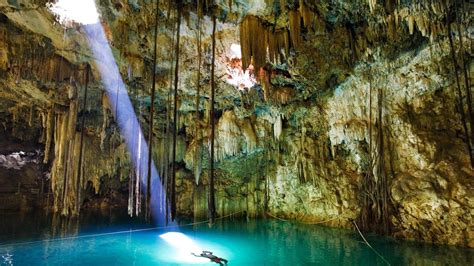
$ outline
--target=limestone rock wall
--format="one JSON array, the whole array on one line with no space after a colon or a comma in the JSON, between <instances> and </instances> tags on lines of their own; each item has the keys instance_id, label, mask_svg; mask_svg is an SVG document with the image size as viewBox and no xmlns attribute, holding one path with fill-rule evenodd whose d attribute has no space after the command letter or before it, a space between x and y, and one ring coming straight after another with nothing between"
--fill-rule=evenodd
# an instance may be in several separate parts
<instances>
[{"instance_id":1,"label":"limestone rock wall","mask_svg":"<svg viewBox=\"0 0 474 266\"><path fill-rule=\"evenodd\" d=\"M383 123L386 169L390 177L390 199L395 211L391 217L395 231L395 235L440 243L446 243L472 246L472 211L473 207L472 180L474 173L471 167L465 143L459 136L462 126L458 111L455 82L452 78L452 65L449 64L449 44L446 40L426 46L422 50L409 52L392 61L382 59L368 67L362 67L351 77L337 88L334 94L328 101L328 109L329 135L332 147L343 145L350 155L350 159L358 165L358 172L363 171L367 150L361 144L369 139L368 127L369 119L369 81L372 87L372 113L377 114L377 102L382 101ZM378 90L383 91L383 98L377 99Z\"/></svg>"}]
</instances>

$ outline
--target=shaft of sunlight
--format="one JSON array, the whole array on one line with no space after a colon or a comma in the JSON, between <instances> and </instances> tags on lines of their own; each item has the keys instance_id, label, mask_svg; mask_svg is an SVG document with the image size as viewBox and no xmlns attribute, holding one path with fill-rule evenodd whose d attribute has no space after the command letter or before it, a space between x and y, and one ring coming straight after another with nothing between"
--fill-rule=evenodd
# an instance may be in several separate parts
<instances>
[{"instance_id":1,"label":"shaft of sunlight","mask_svg":"<svg viewBox=\"0 0 474 266\"><path fill-rule=\"evenodd\" d=\"M104 87L108 97L116 121L130 153L132 163L141 175L139 176L142 187L146 189L147 182L148 146L124 83L121 76L103 27L100 22L96 5L94 0L59 0L54 3L48 4L48 8L59 17L60 22L65 26L72 23L81 23L85 33ZM167 218L165 212L167 207L165 197L159 175L154 162L152 160L151 175L151 211L154 221L158 224L165 224Z\"/></svg>"}]
</instances>

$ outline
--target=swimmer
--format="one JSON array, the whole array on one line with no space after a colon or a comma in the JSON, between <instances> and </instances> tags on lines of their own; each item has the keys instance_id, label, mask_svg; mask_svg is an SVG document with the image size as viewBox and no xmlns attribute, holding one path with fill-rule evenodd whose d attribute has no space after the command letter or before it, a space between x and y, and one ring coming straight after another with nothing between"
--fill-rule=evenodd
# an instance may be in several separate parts
<instances>
[{"instance_id":1,"label":"swimmer","mask_svg":"<svg viewBox=\"0 0 474 266\"><path fill-rule=\"evenodd\" d=\"M214 255L213 254L212 252L208 251L201 251L203 252L199 255L194 254L196 253L190 253L193 255L197 257L202 257L210 259L213 262L217 263L222 266L225 264L229 263L228 262L226 259L220 258Z\"/></svg>"}]
</instances>

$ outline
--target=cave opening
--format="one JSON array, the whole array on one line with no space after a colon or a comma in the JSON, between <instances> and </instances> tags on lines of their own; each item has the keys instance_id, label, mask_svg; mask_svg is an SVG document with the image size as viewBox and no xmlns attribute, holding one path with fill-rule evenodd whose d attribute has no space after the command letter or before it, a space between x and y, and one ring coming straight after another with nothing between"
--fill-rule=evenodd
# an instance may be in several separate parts
<instances>
[{"instance_id":1,"label":"cave opening","mask_svg":"<svg viewBox=\"0 0 474 266\"><path fill-rule=\"evenodd\" d=\"M0 2L0 206L0 265L151 265L472 265L474 261L473 203L474 171L474 127L472 99L473 46L471 4L462 0L440 1L390 1L230 0L77 1L73 0L25 0Z\"/></svg>"}]
</instances>

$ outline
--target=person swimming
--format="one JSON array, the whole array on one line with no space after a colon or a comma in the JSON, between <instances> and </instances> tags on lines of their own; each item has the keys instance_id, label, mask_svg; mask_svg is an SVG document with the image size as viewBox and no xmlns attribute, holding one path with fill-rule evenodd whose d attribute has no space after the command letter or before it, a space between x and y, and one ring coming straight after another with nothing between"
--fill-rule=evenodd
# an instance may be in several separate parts
<instances>
[{"instance_id":1,"label":"person swimming","mask_svg":"<svg viewBox=\"0 0 474 266\"><path fill-rule=\"evenodd\" d=\"M208 251L202 251L200 255L196 255L195 253L190 253L193 255L197 257L202 257L210 259L213 262L217 263L222 266L225 264L229 263L228 262L226 259L215 256L212 252Z\"/></svg>"}]
</instances>

